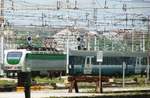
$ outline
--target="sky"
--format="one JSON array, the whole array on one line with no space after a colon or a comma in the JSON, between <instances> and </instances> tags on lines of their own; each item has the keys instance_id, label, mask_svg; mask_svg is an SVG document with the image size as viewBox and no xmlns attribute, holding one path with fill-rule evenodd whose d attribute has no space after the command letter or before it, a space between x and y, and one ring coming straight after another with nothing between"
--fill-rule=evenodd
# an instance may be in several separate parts
<instances>
[{"instance_id":1,"label":"sky","mask_svg":"<svg viewBox=\"0 0 150 98\"><path fill-rule=\"evenodd\" d=\"M135 18L147 17L147 14L148 16L150 12L150 8L142 8L143 7L150 7L150 0L140 0L107 0L106 8L107 7L111 9L100 9L105 7L105 0L78 0L77 7L78 7L83 10L68 10L64 9L56 10L47 10L49 11L43 10L31 10L33 11L27 10L12 10L12 2L9 1L11 0L6 0L5 6L10 10L8 10L5 11L5 15L6 19L10 24L15 25L40 25L44 24L51 25L59 25L61 26L65 24L74 25L75 25L75 20L77 20L77 25L80 26L86 26L88 25L88 21L92 21L89 23L95 27L92 23L94 14L93 8L99 8L97 12L97 21L98 21L100 25L106 25L101 27L103 29L107 26L109 26L105 24L111 24L112 20L111 22L110 19L113 20L113 24L116 23L116 25L118 21L114 21L114 19L125 19L126 17L126 13L128 14L128 18ZM57 0L14 0L13 6L14 4L14 9L24 9L38 8L36 7L43 8L52 8L56 9ZM140 8L134 9L127 9L127 11L123 11L122 6L123 8L123 4L127 4L127 8L131 8L131 7L135 8L136 7L140 7ZM69 0L69 7L73 9L74 5L75 0ZM67 7L67 3L64 1L68 1L66 0L58 0L61 1L62 7L65 8ZM124 22L118 23L118 25L123 24L123 26L121 27L120 25L119 27L124 28L126 23L125 20ZM113 27L111 26L111 28L115 28ZM93 1L94 1L96 2L94 3ZM139 22L135 23L138 24L138 23Z\"/></svg>"}]
</instances>

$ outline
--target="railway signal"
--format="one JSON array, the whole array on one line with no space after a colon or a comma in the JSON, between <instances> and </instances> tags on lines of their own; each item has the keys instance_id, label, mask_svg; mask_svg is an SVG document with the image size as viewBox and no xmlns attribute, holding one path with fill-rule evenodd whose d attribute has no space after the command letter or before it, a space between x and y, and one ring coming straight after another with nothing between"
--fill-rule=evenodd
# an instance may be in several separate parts
<instances>
[{"instance_id":1,"label":"railway signal","mask_svg":"<svg viewBox=\"0 0 150 98\"><path fill-rule=\"evenodd\" d=\"M31 46L32 44L32 38L33 37L29 36L27 38L28 45Z\"/></svg>"},{"instance_id":2,"label":"railway signal","mask_svg":"<svg viewBox=\"0 0 150 98\"><path fill-rule=\"evenodd\" d=\"M86 50L85 46L84 35L80 35L77 39L78 43L79 41L78 50Z\"/></svg>"}]
</instances>

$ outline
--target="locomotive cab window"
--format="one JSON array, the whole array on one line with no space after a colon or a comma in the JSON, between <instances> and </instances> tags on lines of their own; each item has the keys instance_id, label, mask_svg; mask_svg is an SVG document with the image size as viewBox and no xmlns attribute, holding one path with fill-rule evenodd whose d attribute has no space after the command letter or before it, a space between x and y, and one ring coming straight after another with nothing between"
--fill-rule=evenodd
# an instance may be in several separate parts
<instances>
[{"instance_id":1,"label":"locomotive cab window","mask_svg":"<svg viewBox=\"0 0 150 98\"><path fill-rule=\"evenodd\" d=\"M8 63L13 65L18 64L19 64L20 60L22 56L22 52L8 52L7 57L7 61Z\"/></svg>"}]
</instances>

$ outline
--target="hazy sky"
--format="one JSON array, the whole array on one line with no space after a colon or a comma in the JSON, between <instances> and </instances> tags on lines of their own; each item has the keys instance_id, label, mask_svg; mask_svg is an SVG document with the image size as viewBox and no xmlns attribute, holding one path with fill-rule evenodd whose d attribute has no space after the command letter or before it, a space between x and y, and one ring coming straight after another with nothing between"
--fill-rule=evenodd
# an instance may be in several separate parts
<instances>
[{"instance_id":1,"label":"hazy sky","mask_svg":"<svg viewBox=\"0 0 150 98\"><path fill-rule=\"evenodd\" d=\"M5 13L6 17L10 23L19 25L21 24L28 25L30 24L41 25L42 23L42 17L44 17L44 19L43 21L47 21L46 23L50 25L53 24L57 25L58 24L62 24L62 25L66 23L71 25L74 24L74 20L69 22L66 20L68 17L73 20L74 19L85 19L86 14L89 20L92 20L93 18L93 10L92 8L104 8L105 4L105 0L95 0L95 6L93 3L94 0L77 0L78 2L77 6L82 9L83 8L90 8L92 9L90 10L67 10L60 10L56 11L52 10L46 11L23 11L22 10L18 11L14 10L15 11L8 11ZM102 23L106 22L108 21L104 19L104 17L108 17L105 19L112 18L121 18L125 19L126 18L125 13L132 14L141 14L146 16L147 15L150 13L150 8L142 8L143 7L150 7L150 0L144 0L147 2L143 2L143 0L107 0L107 5L105 5L109 8L120 8L118 9L98 9L97 16L98 21ZM14 8L21 8L32 7L36 8L36 7L44 5L43 7L49 7L56 8L57 0L14 0ZM140 7L140 8L134 9L127 9L127 11L126 12L122 10L123 4L127 4L127 8L136 7ZM63 6L65 9L66 7L66 2L64 2L68 0L59 0ZM69 3L72 9L74 6L74 4L75 0L69 0ZM6 0L7 2L7 7L12 7L10 0ZM79 24L87 24L87 21L78 21ZM63 20L59 19L61 18L65 19ZM127 16L133 18L133 16L131 17L132 16ZM108 24L110 21L109 19ZM136 16L134 16L134 17L138 17Z\"/></svg>"}]
</instances>

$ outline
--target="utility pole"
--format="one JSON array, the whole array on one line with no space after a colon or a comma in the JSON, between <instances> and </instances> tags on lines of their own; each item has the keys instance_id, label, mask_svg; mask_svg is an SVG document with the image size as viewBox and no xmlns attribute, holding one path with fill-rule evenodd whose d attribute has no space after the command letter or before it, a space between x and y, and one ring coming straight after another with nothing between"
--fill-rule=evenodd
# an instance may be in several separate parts
<instances>
[{"instance_id":1,"label":"utility pole","mask_svg":"<svg viewBox=\"0 0 150 98\"><path fill-rule=\"evenodd\" d=\"M94 51L98 50L97 49L97 35L95 33L94 38Z\"/></svg>"},{"instance_id":2,"label":"utility pole","mask_svg":"<svg viewBox=\"0 0 150 98\"><path fill-rule=\"evenodd\" d=\"M46 21L45 20L46 16L42 11L42 18L41 16L42 24L43 27L46 26Z\"/></svg>"},{"instance_id":3,"label":"utility pole","mask_svg":"<svg viewBox=\"0 0 150 98\"><path fill-rule=\"evenodd\" d=\"M131 41L132 45L132 52L134 52L134 29L131 33L132 43Z\"/></svg>"},{"instance_id":4,"label":"utility pole","mask_svg":"<svg viewBox=\"0 0 150 98\"><path fill-rule=\"evenodd\" d=\"M108 8L107 4L107 0L105 0L105 4L104 7L105 9Z\"/></svg>"},{"instance_id":5,"label":"utility pole","mask_svg":"<svg viewBox=\"0 0 150 98\"><path fill-rule=\"evenodd\" d=\"M85 14L85 19L87 22L87 27L91 26L90 25L90 22L88 18L90 14L88 13Z\"/></svg>"},{"instance_id":6,"label":"utility pole","mask_svg":"<svg viewBox=\"0 0 150 98\"><path fill-rule=\"evenodd\" d=\"M4 61L4 41L3 30L1 26L1 34L0 43L1 41L0 45L1 43L0 48L0 76L2 73L2 68Z\"/></svg>"},{"instance_id":7,"label":"utility pole","mask_svg":"<svg viewBox=\"0 0 150 98\"><path fill-rule=\"evenodd\" d=\"M58 0L57 1L57 10L61 9L60 8L61 2Z\"/></svg>"},{"instance_id":8,"label":"utility pole","mask_svg":"<svg viewBox=\"0 0 150 98\"><path fill-rule=\"evenodd\" d=\"M3 30L4 26L4 0L1 0L0 3L1 3L0 12L0 27L1 31L0 34L1 32L0 36L1 34L0 39L1 42L0 45L1 43L0 48L0 74L2 74L2 68L4 61L4 34Z\"/></svg>"},{"instance_id":9,"label":"utility pole","mask_svg":"<svg viewBox=\"0 0 150 98\"><path fill-rule=\"evenodd\" d=\"M93 0L93 17L94 25L98 24L97 23L97 13L96 2L97 1Z\"/></svg>"},{"instance_id":10,"label":"utility pole","mask_svg":"<svg viewBox=\"0 0 150 98\"><path fill-rule=\"evenodd\" d=\"M126 21L125 26L124 33L126 33L128 25L128 16L127 9L127 5L124 3L122 7L123 12L124 10L125 18ZM124 47L124 51L127 51L127 34L125 35L126 37L124 43L125 44Z\"/></svg>"},{"instance_id":11,"label":"utility pole","mask_svg":"<svg viewBox=\"0 0 150 98\"><path fill-rule=\"evenodd\" d=\"M142 51L145 52L145 34L146 33L142 32L142 44L143 48L142 46Z\"/></svg>"},{"instance_id":12,"label":"utility pole","mask_svg":"<svg viewBox=\"0 0 150 98\"><path fill-rule=\"evenodd\" d=\"M126 28L127 30L128 22L128 13L126 11Z\"/></svg>"},{"instance_id":13,"label":"utility pole","mask_svg":"<svg viewBox=\"0 0 150 98\"><path fill-rule=\"evenodd\" d=\"M12 5L11 3L12 7L12 10L14 10L14 1L12 0Z\"/></svg>"},{"instance_id":14,"label":"utility pole","mask_svg":"<svg viewBox=\"0 0 150 98\"><path fill-rule=\"evenodd\" d=\"M4 0L1 0L1 18L4 14Z\"/></svg>"},{"instance_id":15,"label":"utility pole","mask_svg":"<svg viewBox=\"0 0 150 98\"><path fill-rule=\"evenodd\" d=\"M75 5L74 9L78 9L77 4L77 0L75 0Z\"/></svg>"},{"instance_id":16,"label":"utility pole","mask_svg":"<svg viewBox=\"0 0 150 98\"><path fill-rule=\"evenodd\" d=\"M70 0L66 0L66 8L69 9L70 7Z\"/></svg>"},{"instance_id":17,"label":"utility pole","mask_svg":"<svg viewBox=\"0 0 150 98\"><path fill-rule=\"evenodd\" d=\"M146 78L147 82L146 80L147 84L149 80L150 69L149 71L150 63L150 25L149 20L150 22L150 16L148 16L148 49L146 50L148 50L147 63L147 80Z\"/></svg>"},{"instance_id":18,"label":"utility pole","mask_svg":"<svg viewBox=\"0 0 150 98\"><path fill-rule=\"evenodd\" d=\"M67 47L66 54L67 54L66 57L67 61L66 62L66 71L67 75L69 72L68 67L69 69L69 33L68 35L69 32L67 30L67 36L66 49ZM69 30L68 27L67 29Z\"/></svg>"}]
</instances>

